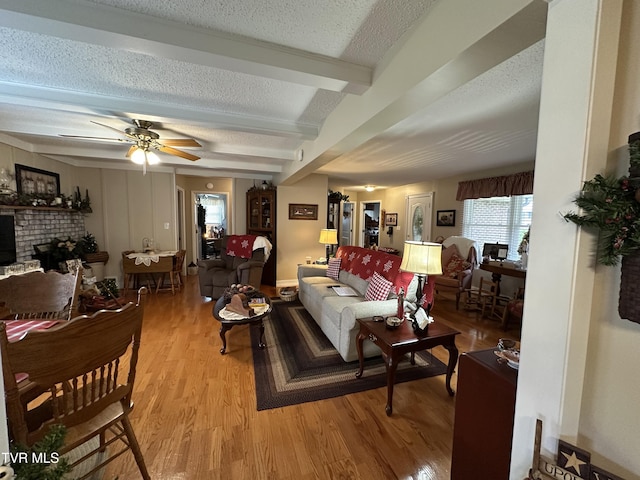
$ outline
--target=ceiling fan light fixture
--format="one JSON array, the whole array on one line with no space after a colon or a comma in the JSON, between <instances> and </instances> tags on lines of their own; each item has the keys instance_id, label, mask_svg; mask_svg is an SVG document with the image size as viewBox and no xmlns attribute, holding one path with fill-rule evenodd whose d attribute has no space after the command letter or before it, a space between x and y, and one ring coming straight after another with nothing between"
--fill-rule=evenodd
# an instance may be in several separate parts
<instances>
[{"instance_id":1,"label":"ceiling fan light fixture","mask_svg":"<svg viewBox=\"0 0 640 480\"><path fill-rule=\"evenodd\" d=\"M151 151L145 151L146 155L147 163L150 165L156 165L161 162L158 156L158 155Z\"/></svg>"},{"instance_id":2,"label":"ceiling fan light fixture","mask_svg":"<svg viewBox=\"0 0 640 480\"><path fill-rule=\"evenodd\" d=\"M134 150L130 157L133 162L139 165L143 165L145 163L146 159L145 151L143 149L137 148L138 149Z\"/></svg>"}]
</instances>

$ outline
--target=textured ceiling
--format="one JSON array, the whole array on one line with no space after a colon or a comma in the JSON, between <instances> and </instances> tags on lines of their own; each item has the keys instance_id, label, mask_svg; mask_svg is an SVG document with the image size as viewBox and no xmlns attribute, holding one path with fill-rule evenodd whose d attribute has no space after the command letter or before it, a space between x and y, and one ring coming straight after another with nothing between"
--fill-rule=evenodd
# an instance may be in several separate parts
<instances>
[{"instance_id":1,"label":"textured ceiling","mask_svg":"<svg viewBox=\"0 0 640 480\"><path fill-rule=\"evenodd\" d=\"M129 146L115 140L118 133L95 122L123 131L135 118L154 121L154 130L163 138L195 138L203 147L182 149L202 158L195 162L161 153L161 168L174 168L178 173L282 180L317 171L330 175L332 182L352 186L371 184L390 186L534 159L543 42L527 40L510 54L495 55L485 62L483 40L464 52L478 64L484 62L491 67L478 68L474 78L451 82L447 92L400 115L399 100L412 90L408 87L379 107L380 84L398 59L408 72L423 59L402 59L403 47L411 42L432 15L446 16L447 0L333 0L329 3L307 0L238 0L158 2L154 0L24 0L20 2L0 0L0 141L74 165L128 168L132 165L124 156ZM359 119L343 126L339 111L355 99L357 113L366 116L367 136L357 134ZM343 128L349 133L340 145L324 145L323 133ZM434 42L425 42L424 52L436 57L444 50ZM532 24L544 22L540 7L523 20ZM115 141L66 138L62 135L111 138ZM426 175L422 179L409 172L418 168ZM298 161L302 149L306 153L303 163ZM473 0L454 0L461 5Z\"/></svg>"}]
</instances>

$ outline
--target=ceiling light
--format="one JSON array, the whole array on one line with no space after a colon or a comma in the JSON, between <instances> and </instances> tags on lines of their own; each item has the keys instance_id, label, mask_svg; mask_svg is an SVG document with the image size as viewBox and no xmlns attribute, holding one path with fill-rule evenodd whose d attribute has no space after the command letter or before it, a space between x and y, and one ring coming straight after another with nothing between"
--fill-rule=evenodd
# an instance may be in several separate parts
<instances>
[{"instance_id":1,"label":"ceiling light","mask_svg":"<svg viewBox=\"0 0 640 480\"><path fill-rule=\"evenodd\" d=\"M373 192L375 189L375 187L371 185L366 185L365 188L366 191L369 192Z\"/></svg>"},{"instance_id":2,"label":"ceiling light","mask_svg":"<svg viewBox=\"0 0 640 480\"><path fill-rule=\"evenodd\" d=\"M155 165L159 163L160 161L158 155L151 151L145 151L147 163L150 165Z\"/></svg>"},{"instance_id":3,"label":"ceiling light","mask_svg":"<svg viewBox=\"0 0 640 480\"><path fill-rule=\"evenodd\" d=\"M139 149L134 150L130 157L133 162L139 165L143 165L144 164L146 160L145 152L143 149L137 148Z\"/></svg>"}]
</instances>

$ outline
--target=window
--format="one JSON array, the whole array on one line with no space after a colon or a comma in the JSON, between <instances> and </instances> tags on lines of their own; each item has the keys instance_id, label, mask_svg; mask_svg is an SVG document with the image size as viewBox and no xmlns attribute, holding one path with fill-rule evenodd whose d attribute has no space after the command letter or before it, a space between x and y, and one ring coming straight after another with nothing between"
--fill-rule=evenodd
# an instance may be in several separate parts
<instances>
[{"instance_id":1,"label":"window","mask_svg":"<svg viewBox=\"0 0 640 480\"><path fill-rule=\"evenodd\" d=\"M475 240L481 253L485 243L502 243L509 244L508 259L517 260L520 256L517 251L523 236L527 231L531 223L533 200L533 195L513 195L515 196L471 199L464 200L463 215L463 236Z\"/></svg>"},{"instance_id":2,"label":"window","mask_svg":"<svg viewBox=\"0 0 640 480\"><path fill-rule=\"evenodd\" d=\"M209 233L214 227L217 229L221 227L226 227L226 194L199 194L198 197L199 202L205 209L205 217L204 222L206 226L206 232Z\"/></svg>"}]
</instances>

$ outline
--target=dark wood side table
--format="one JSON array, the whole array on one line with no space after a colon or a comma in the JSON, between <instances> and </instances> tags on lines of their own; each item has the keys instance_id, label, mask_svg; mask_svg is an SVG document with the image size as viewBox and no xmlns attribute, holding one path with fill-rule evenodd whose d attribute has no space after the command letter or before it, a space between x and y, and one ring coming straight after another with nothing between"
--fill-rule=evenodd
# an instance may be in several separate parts
<instances>
[{"instance_id":1,"label":"dark wood side table","mask_svg":"<svg viewBox=\"0 0 640 480\"><path fill-rule=\"evenodd\" d=\"M264 319L271 313L272 309L271 301L267 295L262 295L267 303L267 308L262 313L250 317L246 317L235 319L227 319L222 316L220 312L225 308L226 302L224 297L220 297L215 304L212 313L214 317L221 323L220 336L223 345L219 353L224 354L226 351L226 332L235 326L240 325L258 325L260 329L260 340L259 347L264 349Z\"/></svg>"},{"instance_id":2,"label":"dark wood side table","mask_svg":"<svg viewBox=\"0 0 640 480\"><path fill-rule=\"evenodd\" d=\"M440 345L449 351L449 359L446 376L446 388L450 396L455 395L450 383L453 372L457 363L458 355L458 350L455 344L455 338L460 332L437 322L430 324L426 334L418 336L413 330L410 322L404 321L397 329L387 329L384 322L378 322L368 319L357 319L359 326L359 332L356 338L356 344L359 361L359 368L355 378L360 378L363 373L364 364L363 349L363 342L366 338L379 346L386 366L388 397L387 404L385 409L388 416L392 415L392 403L395 375L398 363L407 353L411 353L411 360L413 364L415 352L428 349Z\"/></svg>"},{"instance_id":3,"label":"dark wood side table","mask_svg":"<svg viewBox=\"0 0 640 480\"><path fill-rule=\"evenodd\" d=\"M493 349L465 353L461 355L458 375L453 440L451 475L451 480L484 479L508 479L509 475L516 395L517 371L504 364L498 363Z\"/></svg>"}]
</instances>

